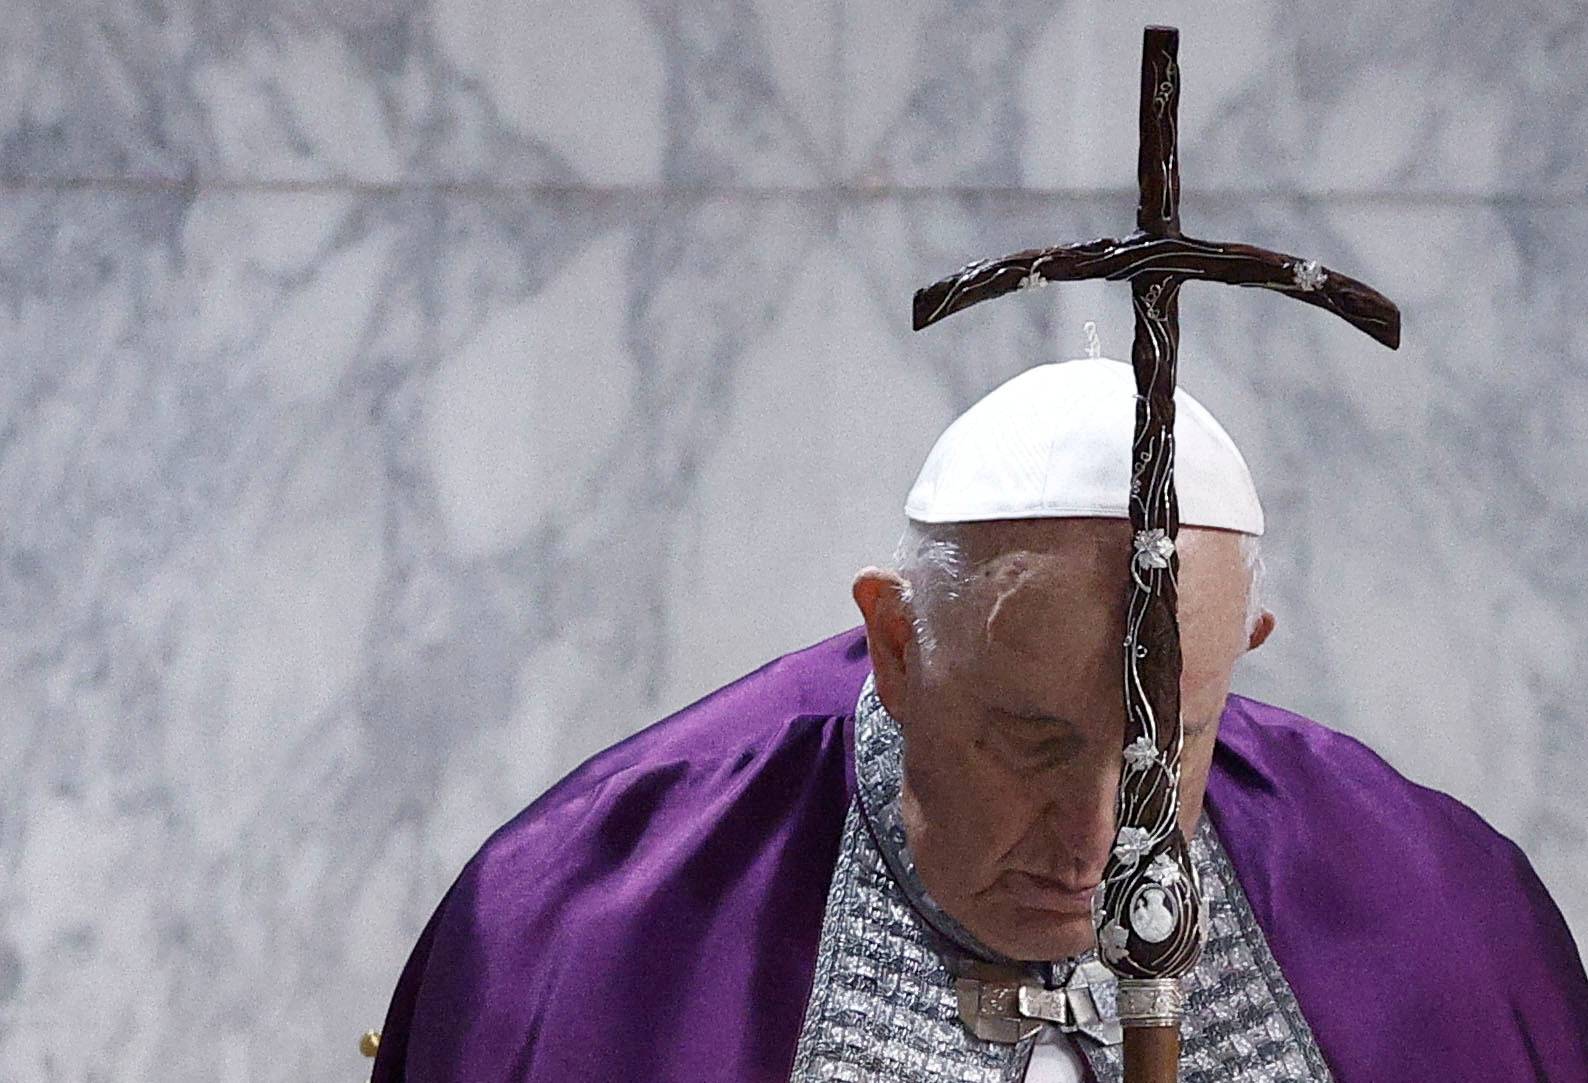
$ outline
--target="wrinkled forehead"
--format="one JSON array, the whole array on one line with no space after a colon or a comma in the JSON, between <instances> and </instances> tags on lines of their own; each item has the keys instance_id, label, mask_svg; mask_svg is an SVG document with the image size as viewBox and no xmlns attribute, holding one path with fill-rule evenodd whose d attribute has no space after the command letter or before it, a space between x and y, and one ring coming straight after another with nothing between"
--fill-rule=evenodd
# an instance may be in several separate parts
<instances>
[{"instance_id":1,"label":"wrinkled forehead","mask_svg":"<svg viewBox=\"0 0 1588 1083\"><path fill-rule=\"evenodd\" d=\"M1082 544L1051 551L1014 550L980 563L966 593L964 610L967 625L959 630L968 661L998 669L1026 664L1050 666L1056 656L1080 657L1110 648L1123 633L1127 557L1117 545Z\"/></svg>"},{"instance_id":2,"label":"wrinkled forehead","mask_svg":"<svg viewBox=\"0 0 1588 1083\"><path fill-rule=\"evenodd\" d=\"M966 586L956 638L967 663L1001 669L1026 665L1051 666L1056 655L1083 662L1114 654L1123 636L1132 533L1128 520L1077 519L1001 525L997 535L985 534L971 554L972 573ZM1179 578L1181 618L1197 624L1227 608L1216 600L1224 598L1237 606L1243 602L1245 587L1235 535L1228 532L1188 528L1179 533L1182 561Z\"/></svg>"}]
</instances>

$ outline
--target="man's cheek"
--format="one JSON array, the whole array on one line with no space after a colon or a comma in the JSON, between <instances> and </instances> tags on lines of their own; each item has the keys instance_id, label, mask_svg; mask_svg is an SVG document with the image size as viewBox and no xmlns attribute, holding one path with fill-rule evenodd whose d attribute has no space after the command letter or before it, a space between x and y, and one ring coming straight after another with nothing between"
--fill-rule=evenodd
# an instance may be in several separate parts
<instances>
[{"instance_id":1,"label":"man's cheek","mask_svg":"<svg viewBox=\"0 0 1588 1083\"><path fill-rule=\"evenodd\" d=\"M1214 748L1214 734L1210 731L1188 737L1182 752L1180 789L1183 799L1198 797L1205 787L1211 764Z\"/></svg>"}]
</instances>

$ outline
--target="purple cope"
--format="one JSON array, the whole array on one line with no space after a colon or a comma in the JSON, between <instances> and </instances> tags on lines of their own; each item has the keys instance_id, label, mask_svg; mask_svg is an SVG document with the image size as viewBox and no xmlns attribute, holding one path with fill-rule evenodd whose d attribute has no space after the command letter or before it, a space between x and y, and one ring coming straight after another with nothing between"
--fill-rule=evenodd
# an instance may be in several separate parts
<instances>
[{"instance_id":1,"label":"purple cope","mask_svg":"<svg viewBox=\"0 0 1588 1083\"><path fill-rule=\"evenodd\" d=\"M375 1064L373 1083L786 1083L811 985L819 931L845 813L854 796L853 728L856 699L870 667L862 628L783 656L591 758L494 833L462 871L425 928L397 982ZM1456 799L1408 781L1361 743L1283 709L1231 694L1224 710L1204 803L1264 933L1337 1080L1348 1083L1548 1080L1552 1083L1588 1083L1588 979L1568 928L1522 852Z\"/></svg>"}]
</instances>

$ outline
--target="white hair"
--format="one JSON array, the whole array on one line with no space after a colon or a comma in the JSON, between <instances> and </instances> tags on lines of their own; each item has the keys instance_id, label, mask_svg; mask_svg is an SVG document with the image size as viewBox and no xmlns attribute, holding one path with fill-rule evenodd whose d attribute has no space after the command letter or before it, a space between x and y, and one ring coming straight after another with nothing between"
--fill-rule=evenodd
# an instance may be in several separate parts
<instances>
[{"instance_id":1,"label":"white hair","mask_svg":"<svg viewBox=\"0 0 1588 1083\"><path fill-rule=\"evenodd\" d=\"M966 530L977 524L956 523L930 524L909 520L895 550L892 567L905 582L901 597L912 610L914 628L923 659L930 665L939 642L937 631L944 610L963 598L972 573ZM1258 535L1241 533L1237 542L1247 575L1244 632L1249 638L1263 612L1264 565Z\"/></svg>"}]
</instances>

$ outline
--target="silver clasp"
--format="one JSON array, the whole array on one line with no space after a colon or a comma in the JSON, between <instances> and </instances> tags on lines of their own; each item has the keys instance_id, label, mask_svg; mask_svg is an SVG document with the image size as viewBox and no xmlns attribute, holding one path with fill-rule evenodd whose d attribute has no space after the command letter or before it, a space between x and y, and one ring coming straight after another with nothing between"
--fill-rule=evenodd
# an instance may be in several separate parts
<instances>
[{"instance_id":1,"label":"silver clasp","mask_svg":"<svg viewBox=\"0 0 1588 1083\"><path fill-rule=\"evenodd\" d=\"M1011 1045L1036 1034L1044 1024L1052 1024L1067 1033L1081 1033L1104 1045L1117 1045L1124 1039L1118 1018L1103 1018L1094 990L1115 980L1103 964L1094 958L1079 963L1061 988L1049 989L1030 979L998 979L956 978L955 985L960 1017L972 1034L984 1040Z\"/></svg>"}]
</instances>

